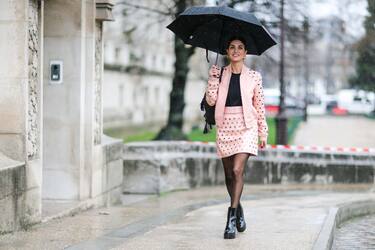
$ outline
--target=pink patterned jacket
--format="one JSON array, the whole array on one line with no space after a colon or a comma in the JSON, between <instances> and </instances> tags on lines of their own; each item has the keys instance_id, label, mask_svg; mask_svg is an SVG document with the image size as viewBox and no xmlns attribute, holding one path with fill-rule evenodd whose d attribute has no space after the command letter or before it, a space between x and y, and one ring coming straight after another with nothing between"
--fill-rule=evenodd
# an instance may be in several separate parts
<instances>
[{"instance_id":1,"label":"pink patterned jacket","mask_svg":"<svg viewBox=\"0 0 375 250\"><path fill-rule=\"evenodd\" d=\"M266 140L268 135L268 128L265 117L264 96L262 84L262 77L259 72L249 69L247 66L243 65L240 77L240 83L241 95L245 124L247 128L250 128L255 120L257 121L259 137ZM229 85L231 74L231 67L229 65L224 68L222 75L221 83L219 85L219 79L215 77L209 77L206 92L206 100L208 104L212 106L216 104L215 111L215 121L218 128L222 126L224 118L224 111Z\"/></svg>"}]
</instances>

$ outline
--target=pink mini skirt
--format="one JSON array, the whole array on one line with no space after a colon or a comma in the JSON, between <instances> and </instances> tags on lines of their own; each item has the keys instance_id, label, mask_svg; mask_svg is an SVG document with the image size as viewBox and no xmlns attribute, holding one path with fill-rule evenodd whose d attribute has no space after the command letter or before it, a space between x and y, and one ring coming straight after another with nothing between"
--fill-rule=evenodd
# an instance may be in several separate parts
<instances>
[{"instance_id":1,"label":"pink mini skirt","mask_svg":"<svg viewBox=\"0 0 375 250\"><path fill-rule=\"evenodd\" d=\"M237 153L249 153L253 155L258 155L258 129L256 120L252 124L254 125L247 129L246 127L244 119L242 106L229 106L224 108L224 120L222 126L218 127L217 126L216 137L217 154L219 158L223 158L228 157Z\"/></svg>"}]
</instances>

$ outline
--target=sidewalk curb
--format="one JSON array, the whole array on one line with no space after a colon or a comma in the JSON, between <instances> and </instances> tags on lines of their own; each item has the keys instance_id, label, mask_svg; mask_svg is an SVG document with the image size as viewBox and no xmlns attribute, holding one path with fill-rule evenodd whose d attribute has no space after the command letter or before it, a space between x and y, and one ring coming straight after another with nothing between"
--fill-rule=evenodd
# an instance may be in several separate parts
<instances>
[{"instance_id":1,"label":"sidewalk curb","mask_svg":"<svg viewBox=\"0 0 375 250\"><path fill-rule=\"evenodd\" d=\"M115 187L102 194L92 198L82 201L77 201L77 203L70 208L64 210L55 214L43 217L40 221L40 223L44 223L48 222L52 220L59 219L70 216L73 216L79 213L92 209L97 208L104 209L113 205L108 205L108 201L110 193L117 190L121 190L121 187ZM114 203L113 206L118 204Z\"/></svg>"},{"instance_id":2,"label":"sidewalk curb","mask_svg":"<svg viewBox=\"0 0 375 250\"><path fill-rule=\"evenodd\" d=\"M327 216L320 232L316 240L312 249L315 250L329 250L332 248L334 237L335 232L338 226L344 222L352 218L360 216L364 216L370 214L375 214L375 199L371 199L367 200L357 201L345 203L336 207L331 207Z\"/></svg>"},{"instance_id":3,"label":"sidewalk curb","mask_svg":"<svg viewBox=\"0 0 375 250\"><path fill-rule=\"evenodd\" d=\"M53 220L60 219L66 217L73 216L81 212L87 211L87 210L91 209L96 208L95 202L91 201L86 201L77 203L76 205L69 208L60 212L59 213L44 217L41 219L40 223L45 223Z\"/></svg>"}]
</instances>

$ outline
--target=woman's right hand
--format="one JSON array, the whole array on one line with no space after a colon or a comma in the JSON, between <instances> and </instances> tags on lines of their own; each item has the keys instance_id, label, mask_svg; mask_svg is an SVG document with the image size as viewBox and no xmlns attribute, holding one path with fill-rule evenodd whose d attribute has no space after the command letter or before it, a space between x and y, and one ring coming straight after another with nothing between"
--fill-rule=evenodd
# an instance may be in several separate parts
<instances>
[{"instance_id":1,"label":"woman's right hand","mask_svg":"<svg viewBox=\"0 0 375 250\"><path fill-rule=\"evenodd\" d=\"M209 70L209 75L210 77L214 77L219 78L220 76L220 67L219 67L216 65L212 65Z\"/></svg>"}]
</instances>

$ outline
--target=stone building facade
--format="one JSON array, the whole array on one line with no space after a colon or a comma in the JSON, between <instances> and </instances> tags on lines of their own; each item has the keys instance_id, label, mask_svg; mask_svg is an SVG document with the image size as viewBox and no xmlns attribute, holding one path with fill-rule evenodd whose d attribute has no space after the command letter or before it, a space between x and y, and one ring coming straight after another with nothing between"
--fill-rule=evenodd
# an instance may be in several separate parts
<instances>
[{"instance_id":1,"label":"stone building facade","mask_svg":"<svg viewBox=\"0 0 375 250\"><path fill-rule=\"evenodd\" d=\"M166 12L168 5L173 6L173 1L163 1L163 5L159 5L159 1L141 0L135 5L146 6L149 9L134 8L130 5L124 5L118 0L114 8L115 21L108 24L105 28L105 39L104 43L105 49L104 59L105 65L103 90L104 124L105 128L143 127L149 129L157 129L162 127L167 121L169 110L169 101L175 62L174 47L174 34L165 27L173 20L171 16L151 11L155 9L161 12ZM190 61L190 69L185 91L184 129L187 133L193 125L197 125L203 122L199 104L203 95L208 73L208 65L205 58L205 50L197 48Z\"/></svg>"},{"instance_id":2,"label":"stone building facade","mask_svg":"<svg viewBox=\"0 0 375 250\"><path fill-rule=\"evenodd\" d=\"M111 11L114 4L107 0L19 0L15 1L5 0L0 2L0 91L0 233L10 232L42 220L46 213L47 204L78 204L89 203L95 206L119 200L121 180L117 176L122 176L121 142L103 136L102 82L103 72L103 22L113 19Z\"/></svg>"}]
</instances>

